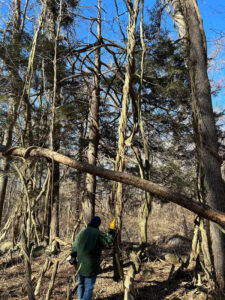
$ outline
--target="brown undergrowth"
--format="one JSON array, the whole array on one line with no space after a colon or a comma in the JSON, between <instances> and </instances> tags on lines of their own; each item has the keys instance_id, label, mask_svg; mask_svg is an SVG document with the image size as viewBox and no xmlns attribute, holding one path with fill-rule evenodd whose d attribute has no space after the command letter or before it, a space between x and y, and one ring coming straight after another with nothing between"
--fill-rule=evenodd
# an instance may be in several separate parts
<instances>
[{"instance_id":1,"label":"brown undergrowth","mask_svg":"<svg viewBox=\"0 0 225 300\"><path fill-rule=\"evenodd\" d=\"M200 270L201 280L201 284L197 281L196 274L192 271L180 272L176 273L182 262L190 252L193 229L193 223L194 215L181 208L170 203L162 206L159 204L153 204L153 210L149 219L149 244L142 262L140 273L136 274L134 284L135 300L204 300L220 299L210 295L208 284L205 276L202 270ZM22 252L18 251L11 253L7 253L0 257L0 300L17 299L27 299L23 259ZM67 300L68 287L72 288L74 270L67 260L71 250L70 246L61 246L61 251L57 257L49 256L48 251L42 251L40 257L32 257L32 279L33 287L35 288L42 269L48 257L53 262L59 259L59 264L51 298L53 300ZM112 250L110 247L102 252L102 273L98 276L95 287L93 299L100 300L118 300L123 299L123 286L122 281L118 282L113 281L112 258ZM129 252L132 247L138 246L139 238L139 232L138 219L134 212L137 210L130 210L131 213L124 215L123 222L122 237L123 243L121 249L125 276L129 265ZM41 284L39 293L35 298L39 300L45 299L50 282L54 263L48 271L44 274ZM60 237L68 243L71 239L71 231L68 236L65 225L68 220L64 220L60 225ZM108 218L99 211L98 215L102 218L101 230L107 232L108 222ZM76 292L73 299L77 299Z\"/></svg>"},{"instance_id":2,"label":"brown undergrowth","mask_svg":"<svg viewBox=\"0 0 225 300\"><path fill-rule=\"evenodd\" d=\"M207 283L203 278L201 286L196 286L193 281L194 275L190 272L183 273L174 278L172 274L180 266L179 257L184 254L189 247L180 250L180 255L176 256L179 250L175 247L170 247L171 243L168 242L160 245L153 244L149 246L141 266L141 272L136 275L134 284L135 290L135 299L143 300L180 299L186 300L193 299L199 300L207 299L208 290ZM0 258L0 276L1 280L0 293L0 299L27 299L26 294L26 287L24 279L24 275L23 259L21 253L18 251L11 256L9 253ZM102 272L98 277L94 292L94 299L109 300L123 299L123 289L122 282L117 282L113 281L113 275L111 253L112 249L107 249L103 251ZM69 247L62 247L59 255L51 258L53 261L57 259L60 261L53 292L51 299L60 300L67 299L67 293L68 285L72 282L72 278L74 271L66 259L70 252ZM32 263L33 285L36 285L38 277L47 257L46 252L39 257L32 259ZM52 266L46 273L43 278L39 294L35 299L44 299L48 289L52 271ZM126 255L128 250L123 252L123 261L125 269L125 275L129 262ZM123 249L129 249L131 243L124 243ZM175 261L168 261L170 257L168 254L174 255ZM73 298L76 299L76 293Z\"/></svg>"}]
</instances>

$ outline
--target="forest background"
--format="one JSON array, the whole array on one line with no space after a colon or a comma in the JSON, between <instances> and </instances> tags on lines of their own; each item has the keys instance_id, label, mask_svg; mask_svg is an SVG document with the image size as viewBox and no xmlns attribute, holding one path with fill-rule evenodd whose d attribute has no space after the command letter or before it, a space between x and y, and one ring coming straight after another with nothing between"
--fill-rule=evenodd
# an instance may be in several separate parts
<instances>
[{"instance_id":1,"label":"forest background","mask_svg":"<svg viewBox=\"0 0 225 300\"><path fill-rule=\"evenodd\" d=\"M223 252L224 238L218 226L199 217L204 217L224 226L224 131L224 61L224 4L218 0L216 8L211 1L132 1L52 1L13 0L1 3L0 42L0 123L1 152L0 205L1 241L8 240L12 251L17 244L23 250L27 296L33 300L40 292L40 281L50 266L49 259L39 281L32 278L32 255L37 246L48 250L50 257L54 258L53 274L57 272L59 262L55 256L59 255L61 247L71 243L79 229L97 213L102 217L105 230L109 219L116 218L117 236L113 251L114 279L130 283L124 285L124 297L134 297L131 281L140 268L140 261L148 256L149 242L163 241L168 233L165 229L171 228L170 235L177 233L192 240L192 250L181 266L182 270L191 266L198 274L206 276L211 292L223 291L225 279L224 268L225 256ZM139 261L138 265L132 264L124 271L120 258L123 254L129 240L129 261ZM197 214L197 216L177 206L169 201L174 202ZM53 290L53 282L48 291L46 297L50 297ZM108 173L94 166L116 171ZM214 209L208 211L206 204Z\"/></svg>"}]
</instances>

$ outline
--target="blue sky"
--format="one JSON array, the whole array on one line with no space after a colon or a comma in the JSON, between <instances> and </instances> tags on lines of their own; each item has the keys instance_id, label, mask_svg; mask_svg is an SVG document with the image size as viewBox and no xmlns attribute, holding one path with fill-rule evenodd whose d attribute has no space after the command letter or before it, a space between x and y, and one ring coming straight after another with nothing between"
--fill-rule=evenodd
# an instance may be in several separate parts
<instances>
[{"instance_id":1,"label":"blue sky","mask_svg":"<svg viewBox=\"0 0 225 300\"><path fill-rule=\"evenodd\" d=\"M209 77L214 82L212 90L216 83L223 87L216 97L213 96L213 103L214 109L218 110L225 109L225 0L197 0L202 17L208 45L208 56L214 60L210 60ZM105 19L103 31L103 35L114 40L119 36L118 30L115 19L116 13L114 2L114 0L102 0L103 11L102 16L103 20ZM85 14L93 17L96 16L97 10L98 9L93 7L97 5L97 0L81 0L80 3L83 8L82 9ZM119 10L120 14L126 11L126 7L123 0L117 0ZM125 31L126 29L127 15L125 14L121 19ZM145 0L145 8L152 6L155 1ZM84 23L80 29L87 34ZM223 39L220 38L223 34Z\"/></svg>"},{"instance_id":2,"label":"blue sky","mask_svg":"<svg viewBox=\"0 0 225 300\"><path fill-rule=\"evenodd\" d=\"M201 14L203 19L203 23L206 35L208 47L208 54L210 58L215 57L211 63L212 67L209 71L209 77L220 83L223 87L221 91L217 97L213 97L213 101L214 109L218 110L225 109L225 0L200 0L198 2ZM224 37L221 39L222 35ZM218 49L220 50L218 53Z\"/></svg>"},{"instance_id":3,"label":"blue sky","mask_svg":"<svg viewBox=\"0 0 225 300\"><path fill-rule=\"evenodd\" d=\"M198 0L198 3L202 17L208 45L208 57L214 59L210 61L209 76L214 82L218 83L223 87L217 97L213 97L213 102L214 108L218 110L225 109L225 0ZM102 18L104 21L103 35L113 40L117 40L118 41L121 36L118 29L115 18L116 16L116 11L114 3L114 0L102 0L103 9L102 14ZM81 10L81 15L93 17L97 17L97 0L80 0ZM85 22L79 20L77 27L77 33L79 38L83 35L87 43L91 41L92 37L88 32L90 24L90 20ZM0 0L0 14L1 12L0 23L3 27L2 19L7 19L8 8L11 1L6 1ZM119 12L121 14L127 11L123 0L117 0ZM127 14L124 14L121 18L122 26L126 32L127 18ZM154 4L155 0L145 0L145 8L150 7ZM30 11L31 15L35 10L35 6L33 4ZM26 0L21 0L23 6ZM147 17L145 14L145 21L147 21ZM32 0L30 3L34 3ZM223 40L221 38L223 34Z\"/></svg>"}]
</instances>

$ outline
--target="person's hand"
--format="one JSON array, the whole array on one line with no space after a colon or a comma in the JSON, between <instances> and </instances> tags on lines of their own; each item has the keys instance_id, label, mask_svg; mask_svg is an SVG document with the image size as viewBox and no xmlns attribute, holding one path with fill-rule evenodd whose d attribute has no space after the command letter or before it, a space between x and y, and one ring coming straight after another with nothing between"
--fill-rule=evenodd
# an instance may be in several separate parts
<instances>
[{"instance_id":1,"label":"person's hand","mask_svg":"<svg viewBox=\"0 0 225 300\"><path fill-rule=\"evenodd\" d=\"M73 266L76 271L77 265L77 263L76 258L72 257L71 258L69 261L70 264L73 265Z\"/></svg>"},{"instance_id":2,"label":"person's hand","mask_svg":"<svg viewBox=\"0 0 225 300\"><path fill-rule=\"evenodd\" d=\"M111 223L110 221L109 227L110 229L115 230L116 226L116 224L115 217Z\"/></svg>"},{"instance_id":3,"label":"person's hand","mask_svg":"<svg viewBox=\"0 0 225 300\"><path fill-rule=\"evenodd\" d=\"M75 258L71 257L69 260L69 262L72 266L74 264Z\"/></svg>"}]
</instances>

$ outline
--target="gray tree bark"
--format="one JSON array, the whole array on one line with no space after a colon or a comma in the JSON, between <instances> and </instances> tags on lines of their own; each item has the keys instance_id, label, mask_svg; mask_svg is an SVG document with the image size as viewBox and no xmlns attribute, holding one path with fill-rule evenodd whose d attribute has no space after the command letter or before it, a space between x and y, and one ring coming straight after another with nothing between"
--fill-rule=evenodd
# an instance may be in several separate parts
<instances>
[{"instance_id":1,"label":"gray tree bark","mask_svg":"<svg viewBox=\"0 0 225 300\"><path fill-rule=\"evenodd\" d=\"M186 44L188 48L187 55L187 59L190 75L192 98L192 107L197 145L198 162L200 170L200 189L202 200L213 208L225 212L225 207L224 203L225 195L225 189L221 174L220 161L218 158L218 146L217 135L212 105L210 86L207 71L207 51L206 40L200 13L195 0L170 0L174 11L174 17L182 38L187 39ZM225 244L225 238L221 231L212 223L210 223L210 232L212 252L213 257L216 280L220 288L224 288L225 284L225 254L224 250Z\"/></svg>"},{"instance_id":2,"label":"gray tree bark","mask_svg":"<svg viewBox=\"0 0 225 300\"><path fill-rule=\"evenodd\" d=\"M53 59L53 63L52 68L53 72L52 74L52 78L48 78L48 80L53 81L52 104L52 119L50 131L50 148L55 151L59 151L60 147L61 126L59 122L56 117L56 107L60 105L61 102L60 97L60 88L58 85L58 68L57 64L58 56L57 49L58 51L58 43L59 33L61 24L61 15L62 1L60 1L60 9L57 15L55 8L56 3L52 0L47 0L47 8L46 31L49 40L54 46L51 54ZM52 173L51 188L49 208L48 214L49 212L50 231L49 242L52 248L51 250L54 254L58 249L58 244L55 239L59 234L59 190L60 186L59 182L60 178L60 172L59 165L56 161L52 161Z\"/></svg>"},{"instance_id":3,"label":"gray tree bark","mask_svg":"<svg viewBox=\"0 0 225 300\"><path fill-rule=\"evenodd\" d=\"M218 153L218 146L217 135L211 99L211 94L209 81L207 71L207 54L206 45L204 45L204 32L201 30L200 23L197 13L192 1L187 1L187 20L189 20L188 27L189 32L190 52L189 62L192 93L192 108L196 124L197 124L197 133L200 144L198 148L199 155L201 158L200 162L202 171L203 181L202 191L204 195L207 204L213 208L221 211L225 211L225 204L224 206L225 194L224 185L221 174L220 163L217 157L214 153ZM225 284L225 254L224 250L225 244L225 239L223 233L212 223L210 223L210 231L212 247L212 251L217 282L220 288L224 288Z\"/></svg>"},{"instance_id":4,"label":"gray tree bark","mask_svg":"<svg viewBox=\"0 0 225 300\"><path fill-rule=\"evenodd\" d=\"M6 54L3 59L9 73L10 86L9 101L9 106L8 115L4 132L3 145L8 147L11 146L12 140L13 129L17 118L17 112L19 103L20 95L21 95L19 85L22 81L18 73L18 59L20 51L20 34L21 15L20 4L20 0L14 0L12 6L12 49L10 58ZM1 225L3 210L5 199L8 180L9 162L9 158L3 158L1 168L4 175L0 177L0 227Z\"/></svg>"},{"instance_id":5,"label":"gray tree bark","mask_svg":"<svg viewBox=\"0 0 225 300\"><path fill-rule=\"evenodd\" d=\"M100 45L101 43L101 2L102 1L98 0L98 7L97 30L97 46L95 52L95 60L93 90L92 94L90 98L89 119L88 125L89 131L89 138L88 153L87 155L88 159L88 163L91 164L96 165L97 156L98 152L99 138L99 116L100 94L100 79L101 65L100 61L101 49ZM85 199L83 205L83 210L85 222L89 223L92 218L95 214L95 203L96 181L96 176L87 173L86 178L86 194Z\"/></svg>"}]
</instances>

